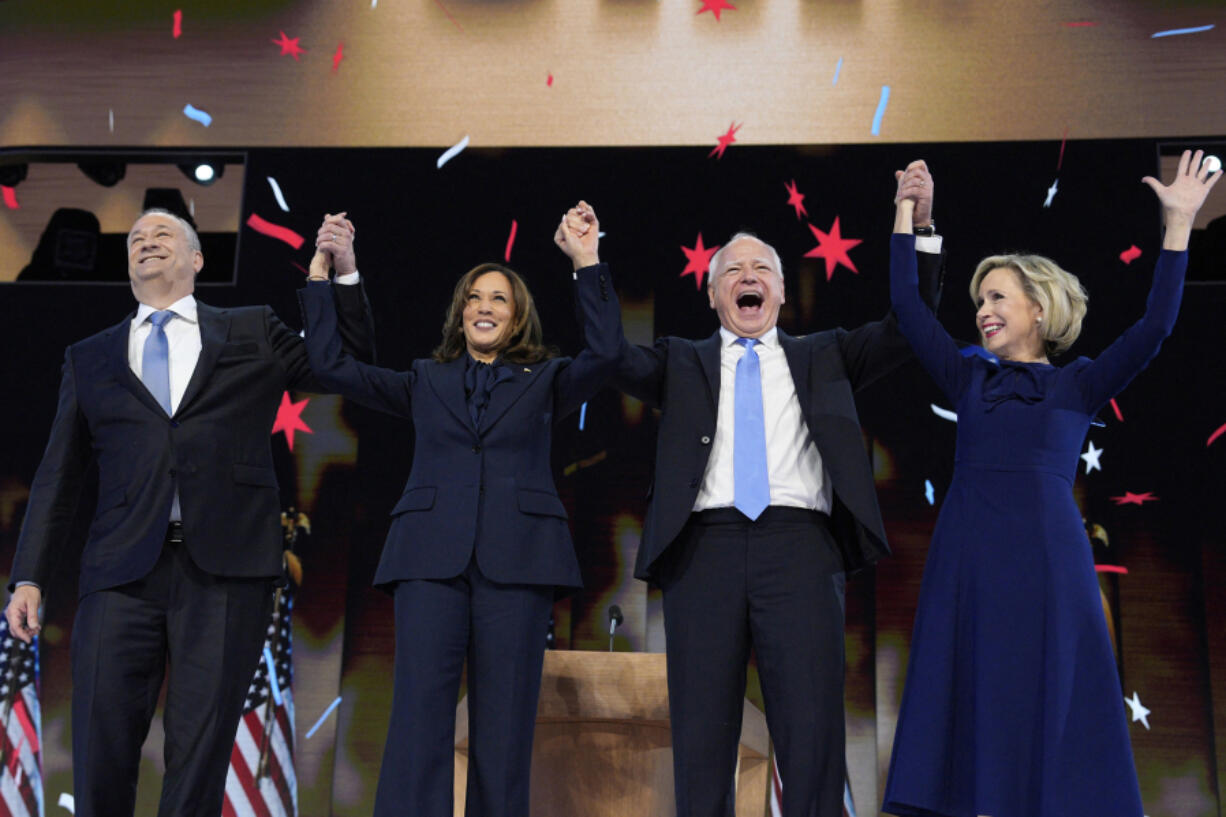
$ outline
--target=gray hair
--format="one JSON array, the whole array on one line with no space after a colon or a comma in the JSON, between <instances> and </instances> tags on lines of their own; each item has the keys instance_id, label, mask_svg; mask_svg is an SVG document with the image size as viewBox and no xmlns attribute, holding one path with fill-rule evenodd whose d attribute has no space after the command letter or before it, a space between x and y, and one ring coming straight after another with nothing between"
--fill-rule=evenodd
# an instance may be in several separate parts
<instances>
[{"instance_id":1,"label":"gray hair","mask_svg":"<svg viewBox=\"0 0 1226 817\"><path fill-rule=\"evenodd\" d=\"M186 219L164 208L154 207L142 212L136 221L149 215L163 215L168 216L178 222L186 237L190 249L196 252L202 252L200 240L196 230ZM126 242L129 249L131 242L131 229Z\"/></svg>"},{"instance_id":2,"label":"gray hair","mask_svg":"<svg viewBox=\"0 0 1226 817\"><path fill-rule=\"evenodd\" d=\"M710 280L717 276L722 264L724 251L735 242L744 239L752 239L763 245L769 252L774 264L775 269L782 281L784 275L780 256L773 246L764 241L754 234L746 231L739 231L729 238L727 242L712 256L709 267L710 271Z\"/></svg>"}]
</instances>

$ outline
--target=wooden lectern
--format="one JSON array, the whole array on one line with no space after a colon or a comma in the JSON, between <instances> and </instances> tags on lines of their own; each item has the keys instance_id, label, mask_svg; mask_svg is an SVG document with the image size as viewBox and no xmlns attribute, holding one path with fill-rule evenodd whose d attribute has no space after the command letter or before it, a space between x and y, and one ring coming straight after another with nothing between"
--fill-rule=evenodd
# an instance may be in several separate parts
<instances>
[{"instance_id":1,"label":"wooden lectern","mask_svg":"<svg viewBox=\"0 0 1226 817\"><path fill-rule=\"evenodd\" d=\"M664 653L546 651L534 743L531 788L531 817L671 817L675 814L671 742ZM769 736L763 712L745 701L737 778L736 817L764 817L768 814L770 777ZM463 816L468 759L468 716L466 699L457 705L455 765L455 816Z\"/></svg>"}]
</instances>

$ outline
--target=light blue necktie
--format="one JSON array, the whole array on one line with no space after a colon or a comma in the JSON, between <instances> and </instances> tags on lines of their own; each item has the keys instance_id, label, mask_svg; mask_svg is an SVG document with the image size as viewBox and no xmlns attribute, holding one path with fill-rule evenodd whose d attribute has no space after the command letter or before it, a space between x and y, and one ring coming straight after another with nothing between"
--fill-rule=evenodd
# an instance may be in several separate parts
<instances>
[{"instance_id":1,"label":"light blue necktie","mask_svg":"<svg viewBox=\"0 0 1226 817\"><path fill-rule=\"evenodd\" d=\"M171 395L169 381L169 347L164 325L175 315L170 310L152 312L147 319L153 326L144 344L142 364L142 381L150 392L164 409L168 416L172 415L171 406Z\"/></svg>"},{"instance_id":2,"label":"light blue necktie","mask_svg":"<svg viewBox=\"0 0 1226 817\"><path fill-rule=\"evenodd\" d=\"M734 506L752 520L756 520L770 503L770 487L766 455L766 444L759 358L754 348L755 339L742 338L737 341L747 349L736 365L734 399L734 445L733 456L734 478Z\"/></svg>"}]
</instances>

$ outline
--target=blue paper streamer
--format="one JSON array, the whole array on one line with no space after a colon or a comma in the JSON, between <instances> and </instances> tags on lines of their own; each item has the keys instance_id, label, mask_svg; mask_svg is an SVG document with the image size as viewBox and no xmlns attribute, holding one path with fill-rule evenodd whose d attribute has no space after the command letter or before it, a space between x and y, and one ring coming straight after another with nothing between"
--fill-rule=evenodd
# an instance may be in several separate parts
<instances>
[{"instance_id":1,"label":"blue paper streamer","mask_svg":"<svg viewBox=\"0 0 1226 817\"><path fill-rule=\"evenodd\" d=\"M342 696L338 696L327 708L306 734L305 738L310 739L322 725L332 712L338 707L342 700Z\"/></svg>"},{"instance_id":2,"label":"blue paper streamer","mask_svg":"<svg viewBox=\"0 0 1226 817\"><path fill-rule=\"evenodd\" d=\"M265 644L263 652L268 674L269 685L275 704L279 706L283 705L283 700L279 686L278 679L276 674L275 663L269 646Z\"/></svg>"},{"instance_id":3,"label":"blue paper streamer","mask_svg":"<svg viewBox=\"0 0 1226 817\"><path fill-rule=\"evenodd\" d=\"M209 127L212 121L211 115L204 111L196 108L189 103L185 105L183 111L184 115L193 120L198 122L204 126Z\"/></svg>"},{"instance_id":4,"label":"blue paper streamer","mask_svg":"<svg viewBox=\"0 0 1226 817\"><path fill-rule=\"evenodd\" d=\"M872 135L876 136L880 135L880 130L881 124L888 102L890 94L890 86L882 85L881 94L872 125L871 131Z\"/></svg>"}]
</instances>

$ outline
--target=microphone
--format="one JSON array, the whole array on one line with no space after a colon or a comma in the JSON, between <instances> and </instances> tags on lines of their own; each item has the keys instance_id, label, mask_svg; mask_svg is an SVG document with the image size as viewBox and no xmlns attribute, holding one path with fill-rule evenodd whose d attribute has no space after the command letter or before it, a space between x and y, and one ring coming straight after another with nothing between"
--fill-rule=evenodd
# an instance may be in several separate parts
<instances>
[{"instance_id":1,"label":"microphone","mask_svg":"<svg viewBox=\"0 0 1226 817\"><path fill-rule=\"evenodd\" d=\"M608 608L609 628L609 651L613 652L614 636L617 627L624 623L624 617L619 605L613 604Z\"/></svg>"}]
</instances>

